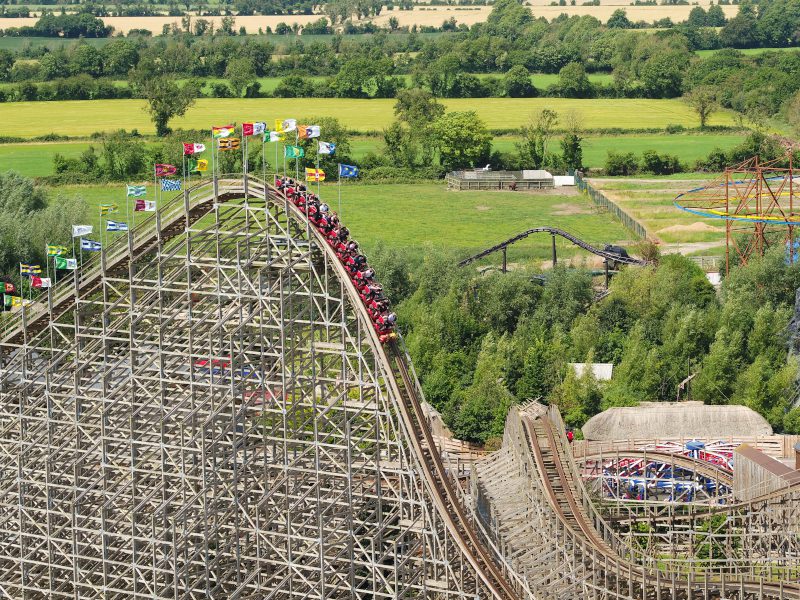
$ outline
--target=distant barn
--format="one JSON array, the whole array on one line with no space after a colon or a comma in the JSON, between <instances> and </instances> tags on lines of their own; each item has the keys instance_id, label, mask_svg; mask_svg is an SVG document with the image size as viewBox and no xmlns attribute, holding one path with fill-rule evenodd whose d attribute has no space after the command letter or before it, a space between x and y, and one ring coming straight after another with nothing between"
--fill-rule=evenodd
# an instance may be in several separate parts
<instances>
[{"instance_id":1,"label":"distant barn","mask_svg":"<svg viewBox=\"0 0 800 600\"><path fill-rule=\"evenodd\" d=\"M588 420L581 429L586 440L610 441L628 439L664 439L677 438L726 439L773 435L772 428L763 417L751 409L740 405L708 405L695 401L675 403L669 402L644 402L634 407L614 407L602 412Z\"/></svg>"},{"instance_id":2,"label":"distant barn","mask_svg":"<svg viewBox=\"0 0 800 600\"><path fill-rule=\"evenodd\" d=\"M453 171L446 176L448 189L461 190L525 190L554 188L555 184L553 175L547 171L543 170L497 171L478 169L477 170Z\"/></svg>"}]
</instances>

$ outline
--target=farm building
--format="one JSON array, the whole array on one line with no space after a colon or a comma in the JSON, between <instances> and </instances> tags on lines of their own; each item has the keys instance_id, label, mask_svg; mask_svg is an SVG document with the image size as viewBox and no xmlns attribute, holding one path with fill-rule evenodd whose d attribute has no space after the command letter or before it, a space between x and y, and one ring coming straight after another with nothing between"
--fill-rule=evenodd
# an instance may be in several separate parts
<instances>
[{"instance_id":1,"label":"farm building","mask_svg":"<svg viewBox=\"0 0 800 600\"><path fill-rule=\"evenodd\" d=\"M459 190L525 190L554 188L555 184L553 175L544 170L497 171L477 169L466 171L453 171L446 176L448 189Z\"/></svg>"},{"instance_id":2,"label":"farm building","mask_svg":"<svg viewBox=\"0 0 800 600\"><path fill-rule=\"evenodd\" d=\"M745 437L768 436L773 434L772 428L763 417L751 409L740 405L706 405L700 402L644 402L634 407L613 407L594 416L581 428L586 440L608 441L622 439L673 439L677 438L728 439Z\"/></svg>"}]
</instances>

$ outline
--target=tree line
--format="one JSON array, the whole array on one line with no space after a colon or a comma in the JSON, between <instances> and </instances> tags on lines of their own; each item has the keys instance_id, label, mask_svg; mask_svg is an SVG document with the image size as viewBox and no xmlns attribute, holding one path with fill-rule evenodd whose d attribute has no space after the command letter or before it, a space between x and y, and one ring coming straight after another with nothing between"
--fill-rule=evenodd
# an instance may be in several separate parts
<instances>
[{"instance_id":1,"label":"tree line","mask_svg":"<svg viewBox=\"0 0 800 600\"><path fill-rule=\"evenodd\" d=\"M533 398L559 404L569 426L579 427L591 416L612 406L633 406L642 401L674 401L679 383L694 374L689 397L710 404L743 404L762 414L778 432L800 433L800 409L792 407L794 383L798 366L796 354L789 354L787 331L800 278L800 265L787 265L781 248L734 270L717 295L701 270L688 259L678 255L665 256L654 266L627 269L612 280L610 296L596 303L589 271L559 266L545 274L543 285L532 279L531 269L480 275L473 270L453 268L457 257L443 250L428 249L423 259L381 246L370 255L370 263L379 266L390 298L401 300L396 309L427 400L440 411L457 437L481 443L494 443L502 433L508 407ZM610 382L597 382L589 372L579 377L568 364L578 362L613 362L615 372Z\"/></svg>"}]
</instances>

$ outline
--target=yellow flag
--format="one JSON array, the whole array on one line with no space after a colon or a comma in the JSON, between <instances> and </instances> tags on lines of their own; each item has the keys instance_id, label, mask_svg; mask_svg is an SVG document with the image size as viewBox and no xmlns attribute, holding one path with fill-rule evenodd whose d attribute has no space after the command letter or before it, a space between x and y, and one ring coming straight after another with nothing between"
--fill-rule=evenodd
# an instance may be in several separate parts
<instances>
[{"instance_id":1,"label":"yellow flag","mask_svg":"<svg viewBox=\"0 0 800 600\"><path fill-rule=\"evenodd\" d=\"M283 120L281 119L275 119L275 131L279 133L283 132Z\"/></svg>"}]
</instances>

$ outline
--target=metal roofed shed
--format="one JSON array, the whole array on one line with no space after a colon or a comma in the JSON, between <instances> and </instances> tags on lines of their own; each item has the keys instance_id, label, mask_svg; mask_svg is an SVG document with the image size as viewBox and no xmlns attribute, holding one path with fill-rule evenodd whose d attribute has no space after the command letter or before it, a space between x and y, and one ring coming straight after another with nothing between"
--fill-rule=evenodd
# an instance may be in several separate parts
<instances>
[{"instance_id":1,"label":"metal roofed shed","mask_svg":"<svg viewBox=\"0 0 800 600\"><path fill-rule=\"evenodd\" d=\"M595 415L581 428L586 440L610 441L620 439L661 439L680 438L723 439L745 437L768 436L773 434L772 428L763 417L751 409L740 405L706 405L700 402L644 402L634 407L614 407Z\"/></svg>"},{"instance_id":2,"label":"metal roofed shed","mask_svg":"<svg viewBox=\"0 0 800 600\"><path fill-rule=\"evenodd\" d=\"M555 187L554 178L552 174L544 170L498 171L475 169L477 170L454 171L447 174L446 178L448 189L461 190L507 190L511 191L518 190L550 189Z\"/></svg>"}]
</instances>

